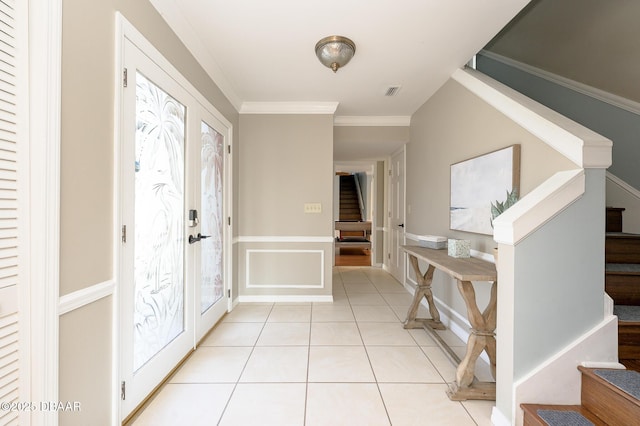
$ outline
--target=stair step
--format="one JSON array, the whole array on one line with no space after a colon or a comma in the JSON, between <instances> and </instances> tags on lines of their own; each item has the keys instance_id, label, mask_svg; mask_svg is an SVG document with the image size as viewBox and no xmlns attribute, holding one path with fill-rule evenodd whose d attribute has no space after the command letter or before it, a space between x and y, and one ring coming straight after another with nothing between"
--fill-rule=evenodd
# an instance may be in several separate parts
<instances>
[{"instance_id":1,"label":"stair step","mask_svg":"<svg viewBox=\"0 0 640 426\"><path fill-rule=\"evenodd\" d=\"M605 291L614 301L616 305L636 305L640 306L640 264L607 264L605 270Z\"/></svg>"},{"instance_id":2,"label":"stair step","mask_svg":"<svg viewBox=\"0 0 640 426\"><path fill-rule=\"evenodd\" d=\"M339 178L340 183L339 188L339 221L357 221L362 219L362 214L358 198L358 194L356 186L354 175L344 175Z\"/></svg>"},{"instance_id":3,"label":"stair step","mask_svg":"<svg viewBox=\"0 0 640 426\"><path fill-rule=\"evenodd\" d=\"M620 233L607 233L605 240L605 263L615 263L640 264L640 235L636 234Z\"/></svg>"},{"instance_id":4,"label":"stair step","mask_svg":"<svg viewBox=\"0 0 640 426\"><path fill-rule=\"evenodd\" d=\"M635 425L640 416L640 373L630 370L586 368L579 365L578 369L582 372L582 383L581 390L583 407L593 413L607 424L616 425Z\"/></svg>"},{"instance_id":5,"label":"stair step","mask_svg":"<svg viewBox=\"0 0 640 426\"><path fill-rule=\"evenodd\" d=\"M576 426L588 425L603 426L607 425L594 414L579 405L555 405L533 404L520 404L524 411L524 426L565 426L569 425Z\"/></svg>"},{"instance_id":6,"label":"stair step","mask_svg":"<svg viewBox=\"0 0 640 426\"><path fill-rule=\"evenodd\" d=\"M630 318L625 315L620 315L620 312L616 313L616 308L620 309L617 305L614 309L614 314L619 314L618 331L618 355L619 359L632 360L640 360L640 321L629 321ZM633 307L639 309L640 307Z\"/></svg>"},{"instance_id":7,"label":"stair step","mask_svg":"<svg viewBox=\"0 0 640 426\"><path fill-rule=\"evenodd\" d=\"M360 216L348 215L340 215L340 220L343 221L356 221L360 219Z\"/></svg>"},{"instance_id":8,"label":"stair step","mask_svg":"<svg viewBox=\"0 0 640 426\"><path fill-rule=\"evenodd\" d=\"M622 208L618 208L608 207L606 209L606 232L622 232L622 224L623 226L622 217L622 212L626 209Z\"/></svg>"},{"instance_id":9,"label":"stair step","mask_svg":"<svg viewBox=\"0 0 640 426\"><path fill-rule=\"evenodd\" d=\"M620 363L624 365L627 369L636 371L640 372L640 359L620 359Z\"/></svg>"},{"instance_id":10,"label":"stair step","mask_svg":"<svg viewBox=\"0 0 640 426\"><path fill-rule=\"evenodd\" d=\"M631 323L636 323L640 324L640 306L634 305L621 305L615 304L613 314L618 316L620 322Z\"/></svg>"}]
</instances>

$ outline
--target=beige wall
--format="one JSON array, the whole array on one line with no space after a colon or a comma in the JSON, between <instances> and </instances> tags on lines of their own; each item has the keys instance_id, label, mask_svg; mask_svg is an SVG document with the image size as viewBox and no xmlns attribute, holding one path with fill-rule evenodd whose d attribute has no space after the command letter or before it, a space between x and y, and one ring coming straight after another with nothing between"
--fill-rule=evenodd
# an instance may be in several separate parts
<instances>
[{"instance_id":1,"label":"beige wall","mask_svg":"<svg viewBox=\"0 0 640 426\"><path fill-rule=\"evenodd\" d=\"M534 0L487 46L488 50L547 71L640 103L640 87L637 83L637 77L640 73L640 57L637 53L640 28L637 21L640 14L640 2L629 0Z\"/></svg>"},{"instance_id":2,"label":"beige wall","mask_svg":"<svg viewBox=\"0 0 640 426\"><path fill-rule=\"evenodd\" d=\"M245 236L332 236L333 165L332 154L333 133L332 115L266 115L243 115L239 118L242 130L239 154L241 162L239 181L239 206L238 235ZM322 203L322 214L304 214L304 203Z\"/></svg>"},{"instance_id":3,"label":"beige wall","mask_svg":"<svg viewBox=\"0 0 640 426\"><path fill-rule=\"evenodd\" d=\"M238 114L147 0L134 1L120 0L103 1L63 0L62 95L61 190L61 295L110 279L112 274L112 208L114 103L115 12L119 11L160 50L185 77L237 128Z\"/></svg>"},{"instance_id":4,"label":"beige wall","mask_svg":"<svg viewBox=\"0 0 640 426\"><path fill-rule=\"evenodd\" d=\"M514 144L521 144L521 195L526 194L558 170L575 169L575 165L453 80L449 80L436 94L413 115L411 123L411 141L407 146L407 175L406 194L407 212L406 231L411 234L422 235L437 235L471 240L471 248L482 252L491 253L496 244L491 236L449 230L450 165L454 163ZM466 318L466 309L454 285L443 277L434 278L434 294ZM487 302L489 285L478 293L482 304Z\"/></svg>"},{"instance_id":5,"label":"beige wall","mask_svg":"<svg viewBox=\"0 0 640 426\"><path fill-rule=\"evenodd\" d=\"M59 390L59 400L64 402L79 403L80 411L59 412L59 425L111 425L111 408L112 390L110 385L112 381L111 364L111 327L112 297L106 297L90 305L82 307L60 317L59 331L61 352L59 370L60 383Z\"/></svg>"},{"instance_id":6,"label":"beige wall","mask_svg":"<svg viewBox=\"0 0 640 426\"><path fill-rule=\"evenodd\" d=\"M332 238L333 234L333 116L328 114L310 115L246 114L239 117L242 130L239 154L241 162L238 182L240 198L239 203L238 234L240 238L238 256L238 274L240 296L259 295L331 295ZM274 268L268 269L258 266L265 261L263 256L276 256L279 264L288 265L288 270ZM247 272L254 276L261 275L260 282L270 287L247 287L246 277ZM309 214L304 212L304 203L321 203L321 213ZM322 289L317 287L321 273L325 275ZM302 250L313 250L313 253L303 254ZM308 262L315 262L311 268ZM314 271L310 277L310 268ZM297 241L286 241L293 238Z\"/></svg>"},{"instance_id":7,"label":"beige wall","mask_svg":"<svg viewBox=\"0 0 640 426\"><path fill-rule=\"evenodd\" d=\"M409 126L336 126L334 129L334 139L335 143L334 154L334 161L360 161L374 159L383 159L388 157L389 153L397 151L401 147L409 141ZM367 156L362 156L364 151Z\"/></svg>"},{"instance_id":8,"label":"beige wall","mask_svg":"<svg viewBox=\"0 0 640 426\"><path fill-rule=\"evenodd\" d=\"M113 175L115 27L115 12L119 11L231 122L235 129L238 124L238 114L213 82L186 49L147 0L107 0L101 1L63 0L62 71L61 203L60 294L64 295L113 279ZM105 416L111 410L111 341L112 335L111 298L106 298L64 315L60 323L60 400L78 400L82 402L83 412L64 416L61 425L109 424ZM237 149L237 131L234 143Z\"/></svg>"}]
</instances>

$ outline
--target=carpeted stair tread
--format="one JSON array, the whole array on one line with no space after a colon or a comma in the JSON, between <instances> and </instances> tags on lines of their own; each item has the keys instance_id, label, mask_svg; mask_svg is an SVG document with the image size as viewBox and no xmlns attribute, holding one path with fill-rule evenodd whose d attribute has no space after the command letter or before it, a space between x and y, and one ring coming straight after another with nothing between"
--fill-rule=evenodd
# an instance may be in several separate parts
<instances>
[{"instance_id":1,"label":"carpeted stair tread","mask_svg":"<svg viewBox=\"0 0 640 426\"><path fill-rule=\"evenodd\" d=\"M613 314L618 316L619 321L626 322L640 322L640 306L626 305L615 305L614 307Z\"/></svg>"},{"instance_id":2,"label":"carpeted stair tread","mask_svg":"<svg viewBox=\"0 0 640 426\"><path fill-rule=\"evenodd\" d=\"M594 369L595 374L629 395L637 399L640 399L640 373L632 370L599 369Z\"/></svg>"},{"instance_id":3,"label":"carpeted stair tread","mask_svg":"<svg viewBox=\"0 0 640 426\"><path fill-rule=\"evenodd\" d=\"M564 405L542 404L520 404L523 411L524 426L581 426L585 425L608 426L605 422L583 406L581 405ZM569 414L562 414L563 412Z\"/></svg>"},{"instance_id":4,"label":"carpeted stair tread","mask_svg":"<svg viewBox=\"0 0 640 426\"><path fill-rule=\"evenodd\" d=\"M640 274L640 264L630 263L607 263L605 267L605 271L611 273L621 273Z\"/></svg>"},{"instance_id":5,"label":"carpeted stair tread","mask_svg":"<svg viewBox=\"0 0 640 426\"><path fill-rule=\"evenodd\" d=\"M539 409L537 412L538 416L550 426L594 426L594 423L593 423L577 411L563 411L544 409Z\"/></svg>"},{"instance_id":6,"label":"carpeted stair tread","mask_svg":"<svg viewBox=\"0 0 640 426\"><path fill-rule=\"evenodd\" d=\"M366 238L362 237L343 237L341 238L336 238L336 241L339 242L350 243L348 242L367 243L371 242Z\"/></svg>"}]
</instances>

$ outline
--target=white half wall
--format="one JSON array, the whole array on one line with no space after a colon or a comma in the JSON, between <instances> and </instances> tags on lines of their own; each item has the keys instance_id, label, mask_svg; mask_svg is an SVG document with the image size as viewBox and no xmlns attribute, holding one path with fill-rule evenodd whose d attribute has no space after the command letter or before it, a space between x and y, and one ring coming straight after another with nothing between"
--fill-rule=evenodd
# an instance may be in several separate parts
<instances>
[{"instance_id":1,"label":"white half wall","mask_svg":"<svg viewBox=\"0 0 640 426\"><path fill-rule=\"evenodd\" d=\"M616 316L610 315L601 322L544 363L521 379L514 383L514 397L516 408L513 420L515 425L523 425L523 412L520 407L520 403L549 404L580 404L581 392L581 374L576 367L585 362L608 363L607 368L624 368L618 363L617 338L617 331L618 321Z\"/></svg>"}]
</instances>

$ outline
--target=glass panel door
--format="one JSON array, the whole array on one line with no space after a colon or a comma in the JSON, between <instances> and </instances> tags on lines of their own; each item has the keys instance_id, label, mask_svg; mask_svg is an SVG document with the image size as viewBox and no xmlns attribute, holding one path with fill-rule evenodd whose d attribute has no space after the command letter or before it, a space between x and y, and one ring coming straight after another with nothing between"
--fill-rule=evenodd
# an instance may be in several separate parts
<instances>
[{"instance_id":1,"label":"glass panel door","mask_svg":"<svg viewBox=\"0 0 640 426\"><path fill-rule=\"evenodd\" d=\"M189 259L185 248L187 191L186 167L187 137L189 133L188 119L193 107L186 91L153 61L129 41L124 46L124 64L128 71L128 82L122 93L122 125L119 162L120 175L118 190L122 234L119 249L119 293L120 352L121 419L131 413L175 367L194 345L193 309L194 297L190 285L185 278Z\"/></svg>"},{"instance_id":2,"label":"glass panel door","mask_svg":"<svg viewBox=\"0 0 640 426\"><path fill-rule=\"evenodd\" d=\"M201 313L203 314L217 302L223 298L224 283L223 276L223 233L224 227L223 204L223 193L224 139L222 135L203 121L201 125L202 144L201 151L201 202L202 220L201 231L207 238L201 241Z\"/></svg>"},{"instance_id":3,"label":"glass panel door","mask_svg":"<svg viewBox=\"0 0 640 426\"><path fill-rule=\"evenodd\" d=\"M226 257L225 238L226 219L225 212L225 133L215 129L224 127L213 117L203 114L204 119L200 121L199 126L200 144L192 151L200 163L193 166L198 170L196 179L199 187L195 191L200 217L200 232L205 238L194 244L196 264L196 303L200 313L197 319L196 328L197 332L196 339L201 339L224 314L228 307L228 297L225 297L225 261Z\"/></svg>"},{"instance_id":4,"label":"glass panel door","mask_svg":"<svg viewBox=\"0 0 640 426\"><path fill-rule=\"evenodd\" d=\"M226 199L228 180L226 143L231 137L230 123L211 113L204 100L195 96L197 92L172 70L166 71L160 66L163 62L159 57L150 58L135 44L125 39L123 46L127 83L122 89L117 169L119 178L116 189L119 203L118 223L123 227L118 249L119 343L120 364L118 370L121 389L120 420L125 419L171 372L198 342L226 312L230 298L226 291L228 276L229 227L226 220L228 205Z\"/></svg>"},{"instance_id":5,"label":"glass panel door","mask_svg":"<svg viewBox=\"0 0 640 426\"><path fill-rule=\"evenodd\" d=\"M185 106L169 95L138 72L136 76L135 187L134 292L134 371L138 370L184 330L184 304L185 300L184 271L184 188Z\"/></svg>"}]
</instances>

